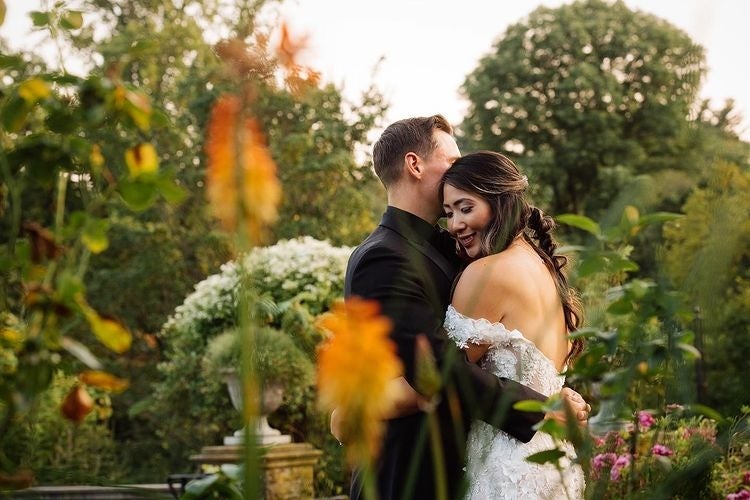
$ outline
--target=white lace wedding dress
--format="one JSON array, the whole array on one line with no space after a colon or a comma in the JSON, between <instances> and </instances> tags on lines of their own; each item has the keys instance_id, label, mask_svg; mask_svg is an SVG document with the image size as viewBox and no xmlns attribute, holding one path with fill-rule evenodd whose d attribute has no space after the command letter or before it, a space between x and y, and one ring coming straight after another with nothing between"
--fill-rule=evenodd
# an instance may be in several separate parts
<instances>
[{"instance_id":1,"label":"white lace wedding dress","mask_svg":"<svg viewBox=\"0 0 750 500\"><path fill-rule=\"evenodd\" d=\"M564 446L568 456L561 459L563 475L551 464L535 464L524 460L529 455L556 447L549 434L537 432L529 443L524 443L481 421L474 421L470 430L467 446L467 475L469 483L467 498L472 499L583 499L584 485L583 473L580 466L570 463L575 454L569 443ZM470 343L491 344L479 363L481 367L497 376L515 380L547 396L559 393L563 386L564 377L559 374L553 363L517 330L510 331L500 323L493 323L485 319L475 319L464 316L449 305L444 324L450 338L462 349Z\"/></svg>"}]
</instances>

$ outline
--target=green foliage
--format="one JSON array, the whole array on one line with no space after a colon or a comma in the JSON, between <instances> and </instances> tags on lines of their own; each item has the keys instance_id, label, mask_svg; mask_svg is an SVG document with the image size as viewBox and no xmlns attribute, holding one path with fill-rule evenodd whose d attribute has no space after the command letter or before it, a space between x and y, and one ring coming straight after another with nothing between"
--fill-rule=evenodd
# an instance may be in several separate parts
<instances>
[{"instance_id":1,"label":"green foliage","mask_svg":"<svg viewBox=\"0 0 750 500\"><path fill-rule=\"evenodd\" d=\"M330 85L320 89L311 89L300 97L285 91L267 89L255 107L264 125L273 157L277 161L284 194L278 223L273 232L281 239L305 235L328 240L337 245L350 245L360 242L376 224L383 201L383 192L379 182L368 167L355 161L355 147L368 141L366 135L385 110L381 96L372 90L362 95L362 103L348 112L337 89Z\"/></svg>"},{"instance_id":2,"label":"green foliage","mask_svg":"<svg viewBox=\"0 0 750 500\"><path fill-rule=\"evenodd\" d=\"M160 479L170 470L152 450L171 447L151 433L142 401L150 392L162 354L155 333L193 285L231 258L228 239L215 232L216 222L205 212L203 134L209 107L219 93L235 85L204 36L205 31L233 33L254 43L272 30L254 21L259 10L274 1L228 5L213 1L188 1L176 5L170 1L90 0L72 12L60 1L47 12L33 13L35 25L49 34L47 41L65 55L85 61L85 78L48 70L29 50L18 54L3 51L0 70L5 85L0 103L3 152L9 156L0 191L0 230L9 249L0 254L0 294L15 314L25 306L21 276L45 283L45 272L61 276L34 296L50 310L79 312L56 323L34 322L53 331L67 332L61 343L84 363L94 364L103 351L92 337L79 304L62 304L55 292L59 283L65 300L86 289L93 308L116 318L133 330L133 350L110 366L131 379L131 390L114 398L116 436L125 450L131 477L148 481ZM278 86L274 74L257 75L261 92L252 111L263 124L284 183L285 197L277 237L314 233L339 242L355 242L374 225L374 200L381 192L370 171L354 161L354 151L383 112L382 98L375 92L367 92L360 103L345 103L335 87L313 88L301 98ZM14 339L0 351L6 381L11 379L25 396L17 400L23 411L32 395L44 389L59 358L44 350L32 364L25 363L27 318L17 313L6 336ZM300 298L282 306L274 320L294 336L309 354L320 338L311 326L310 299ZM40 266L31 261L36 248L28 238L16 238L25 219L51 230L64 252ZM158 153L158 171L139 175L124 159L134 145L152 145ZM160 198L180 206L153 203ZM63 172L68 176L63 189L59 178ZM97 30L88 22L97 19Z\"/></svg>"},{"instance_id":3,"label":"green foliage","mask_svg":"<svg viewBox=\"0 0 750 500\"><path fill-rule=\"evenodd\" d=\"M726 454L713 466L711 485L711 489L715 495L729 498L728 494L746 492L750 492L750 407L746 406L742 408L742 415L734 421L729 430Z\"/></svg>"},{"instance_id":4,"label":"green foliage","mask_svg":"<svg viewBox=\"0 0 750 500\"><path fill-rule=\"evenodd\" d=\"M295 344L291 337L282 331L270 328L260 328L252 330L253 364L257 378L264 383L280 383L288 396L294 389L303 391L312 385L314 370L312 362ZM208 343L202 363L206 377L222 379L222 370L232 369L239 373L241 366L241 344L243 340L238 330L228 330L215 337Z\"/></svg>"},{"instance_id":5,"label":"green foliage","mask_svg":"<svg viewBox=\"0 0 750 500\"><path fill-rule=\"evenodd\" d=\"M0 221L1 242L0 253L0 306L4 312L4 337L13 343L2 347L5 371L0 379L0 393L3 399L0 411L0 439L7 438L9 425L21 422L36 398L50 387L55 370L77 371L84 365L98 370L103 366L91 350L125 352L133 339L128 329L117 320L101 314L87 302L84 278L91 256L105 251L109 245L109 217L115 210L129 212L127 201L134 197L141 200L139 208L148 208L162 198L174 202L180 190L174 183L174 172L158 165L158 156L148 141L159 112L145 93L113 76L94 73L81 77L47 69L41 64L26 64L31 58L22 54L3 57L0 70L5 85L0 101L0 167L3 217ZM81 21L80 12L67 10L59 2L48 12L34 14L34 21L56 40L61 31L77 31ZM15 451L3 444L0 465L5 472L18 466L4 456ZM150 159L146 164L134 154L135 150L150 152ZM105 134L108 140L106 149L99 141Z\"/></svg>"},{"instance_id":6,"label":"green foliage","mask_svg":"<svg viewBox=\"0 0 750 500\"><path fill-rule=\"evenodd\" d=\"M695 100L705 68L703 49L681 31L655 16L629 10L624 2L585 0L555 8L539 7L527 19L509 27L492 51L466 79L462 90L472 104L461 127L465 149L489 149L517 155L529 173L530 185L536 186L535 198L555 212L589 213L597 215L635 175L673 168L679 170L700 168L701 164L683 165L678 161L690 126L686 117Z\"/></svg>"},{"instance_id":7,"label":"green foliage","mask_svg":"<svg viewBox=\"0 0 750 500\"><path fill-rule=\"evenodd\" d=\"M705 378L701 396L705 402L729 414L736 414L742 405L750 404L743 375L750 352L750 341L747 334L750 329L750 250L750 172L735 165L727 164L716 167L705 186L693 192L684 205L685 218L666 225L664 231L666 243L663 266L667 274L687 296L689 304L697 310L695 329L701 335Z\"/></svg>"},{"instance_id":8,"label":"green foliage","mask_svg":"<svg viewBox=\"0 0 750 500\"><path fill-rule=\"evenodd\" d=\"M223 332L237 326L238 300L241 272L238 263L232 262L222 266L220 273L210 276L195 286L195 291L187 297L165 324L159 336L165 348L166 360L159 364L159 381L153 385L152 396L138 405L142 418L147 418L157 431L172 471L188 469L187 457L203 446L218 442L228 430L239 426L237 413L231 406L227 392L221 379L205 377L200 369L210 342ZM243 259L252 289L258 294L252 313L258 323L282 330L306 356L308 362L313 363L315 347L322 337L313 328L314 316L326 310L331 302L342 295L345 267L351 248L333 247L327 243L305 237L255 249ZM318 493L339 493L344 472L339 447L328 431L327 416L317 411L316 394L308 382L298 383L281 408L269 418L272 425L325 451L326 455L316 480ZM292 369L286 360L281 366Z\"/></svg>"},{"instance_id":9,"label":"green foliage","mask_svg":"<svg viewBox=\"0 0 750 500\"><path fill-rule=\"evenodd\" d=\"M689 330L691 316L679 293L658 281L628 277L639 268L630 258L633 248L629 242L646 226L672 220L681 220L677 214L659 213L642 215L633 207L626 207L617 226L604 227L583 216L566 215L558 217L559 222L567 222L592 234L595 239L586 246L568 248L577 252L572 278L577 288L583 290L587 327L574 334L586 338L588 346L569 374L570 382L581 384L589 394L605 402L604 407L613 413L592 419L592 424L604 427L611 424L607 419L616 419L631 414L638 408L663 406L690 396L689 388L679 383L684 371L699 354L693 346L693 333Z\"/></svg>"},{"instance_id":10,"label":"green foliage","mask_svg":"<svg viewBox=\"0 0 750 500\"><path fill-rule=\"evenodd\" d=\"M59 408L64 397L77 382L76 378L57 371L48 390L36 400L27 417L11 429L4 442L4 447L10 460L22 469L31 469L35 475L35 483L41 485L66 484L99 484L116 482L123 477L119 462L119 451L108 425L112 411L109 396L101 391L94 391L95 410L78 425L65 420Z\"/></svg>"},{"instance_id":11,"label":"green foliage","mask_svg":"<svg viewBox=\"0 0 750 500\"><path fill-rule=\"evenodd\" d=\"M664 416L655 419L649 411L639 411L626 429L611 432L596 440L592 461L592 478L596 481L588 486L592 498L626 498L645 495L651 498L706 498L709 494L709 477L712 463L720 456L720 448L716 443L716 422L700 417L686 417L681 407L671 406Z\"/></svg>"},{"instance_id":12,"label":"green foliage","mask_svg":"<svg viewBox=\"0 0 750 500\"><path fill-rule=\"evenodd\" d=\"M587 348L568 373L568 379L595 408L589 427L595 438L566 429L568 439L574 444L579 460L586 472L587 498L634 498L642 495L658 498L708 496L711 466L721 457L721 448L715 444L717 428L726 422L719 413L695 402L694 370L701 353L694 344L693 313L686 303L686 297L663 280L649 280L630 276L638 268L630 259L633 239L650 224L682 225L687 218L667 213L641 215L635 207L626 207L615 226L574 214L557 218L591 234L588 245L568 248L578 253L571 277L583 294L587 316L586 326L573 335L587 339ZM638 410L643 408L667 408L667 414L657 422L650 413Z\"/></svg>"}]
</instances>

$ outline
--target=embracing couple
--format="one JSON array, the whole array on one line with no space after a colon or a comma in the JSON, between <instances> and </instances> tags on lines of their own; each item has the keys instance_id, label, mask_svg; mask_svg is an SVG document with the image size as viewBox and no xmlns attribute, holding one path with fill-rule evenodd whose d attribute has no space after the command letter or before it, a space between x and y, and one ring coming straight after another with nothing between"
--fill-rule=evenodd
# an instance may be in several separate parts
<instances>
[{"instance_id":1,"label":"embracing couple","mask_svg":"<svg viewBox=\"0 0 750 500\"><path fill-rule=\"evenodd\" d=\"M435 474L423 398L415 389L415 341L420 334L427 338L443 376L443 390L433 410L439 421L449 498L582 498L584 485L582 469L573 463L573 450L568 446L568 457L562 459L562 474L554 466L529 463L524 457L555 447L550 436L532 429L543 418L565 419L565 411L546 414L515 410L513 404L523 400L544 400L558 392L580 424L585 424L590 408L576 392L564 387L563 372L582 347L579 340L571 342L569 335L578 326L581 309L561 270L566 261L555 253L552 219L526 201L527 180L509 158L493 152L478 152L461 157L450 126L441 115L400 120L386 129L373 148L374 167L388 194L388 206L379 226L351 255L346 275L345 294L376 300L393 325L391 336L404 367L404 377L397 382L399 397L390 417L376 466L377 491L381 499L436 498ZM351 498L362 497L361 476L354 471ZM441 215L446 217L448 232L436 225ZM335 411L330 425L335 435L339 429Z\"/></svg>"}]
</instances>

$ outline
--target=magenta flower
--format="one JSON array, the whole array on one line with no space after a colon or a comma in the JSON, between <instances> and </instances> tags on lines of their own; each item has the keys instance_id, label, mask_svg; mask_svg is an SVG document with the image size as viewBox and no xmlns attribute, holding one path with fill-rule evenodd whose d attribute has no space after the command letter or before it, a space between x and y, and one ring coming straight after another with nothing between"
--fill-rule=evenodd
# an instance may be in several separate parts
<instances>
[{"instance_id":1,"label":"magenta flower","mask_svg":"<svg viewBox=\"0 0 750 500\"><path fill-rule=\"evenodd\" d=\"M672 455L675 453L668 447L660 444L656 444L651 448L651 453L654 455L667 457Z\"/></svg>"},{"instance_id":2,"label":"magenta flower","mask_svg":"<svg viewBox=\"0 0 750 500\"><path fill-rule=\"evenodd\" d=\"M638 423L643 429L647 429L651 427L656 421L652 414L645 410L643 410L638 413Z\"/></svg>"},{"instance_id":3,"label":"magenta flower","mask_svg":"<svg viewBox=\"0 0 750 500\"><path fill-rule=\"evenodd\" d=\"M603 453L595 455L592 460L592 467L596 473L600 472L602 469L613 465L617 459L617 454L609 452L611 453Z\"/></svg>"},{"instance_id":4,"label":"magenta flower","mask_svg":"<svg viewBox=\"0 0 750 500\"><path fill-rule=\"evenodd\" d=\"M621 470L629 466L631 461L631 457L628 453L617 457L613 466L610 472L610 477L612 481L617 481L621 476Z\"/></svg>"},{"instance_id":5,"label":"magenta flower","mask_svg":"<svg viewBox=\"0 0 750 500\"><path fill-rule=\"evenodd\" d=\"M750 491L744 489L735 493L728 494L726 497L726 500L746 500L750 499Z\"/></svg>"}]
</instances>

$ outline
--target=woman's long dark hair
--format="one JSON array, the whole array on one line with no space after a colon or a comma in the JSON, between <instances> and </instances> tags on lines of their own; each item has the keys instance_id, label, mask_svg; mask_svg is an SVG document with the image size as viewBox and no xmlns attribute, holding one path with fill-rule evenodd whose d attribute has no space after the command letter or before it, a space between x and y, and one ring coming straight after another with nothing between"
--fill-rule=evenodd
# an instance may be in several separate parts
<instances>
[{"instance_id":1,"label":"woman's long dark hair","mask_svg":"<svg viewBox=\"0 0 750 500\"><path fill-rule=\"evenodd\" d=\"M570 287L563 269L567 263L567 257L555 254L556 244L551 234L555 227L555 221L536 207L529 205L525 197L528 182L511 160L503 155L489 151L480 151L459 158L443 175L440 192L441 196L445 184L479 196L489 203L493 217L482 233L480 239L480 256L498 253L506 249L518 235L522 235L541 258L553 277L563 308L566 327L569 334L577 330L582 322L582 306L576 291ZM578 338L573 340L565 362L572 362L580 355L584 346L584 339Z\"/></svg>"}]
</instances>

